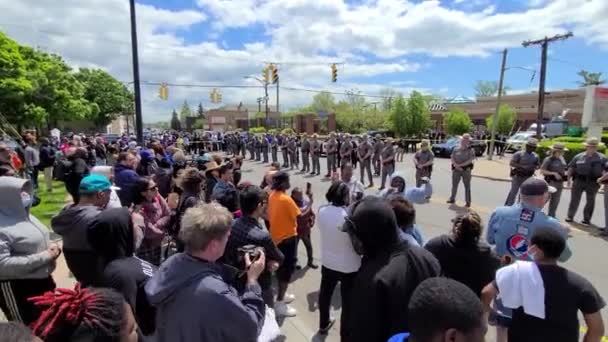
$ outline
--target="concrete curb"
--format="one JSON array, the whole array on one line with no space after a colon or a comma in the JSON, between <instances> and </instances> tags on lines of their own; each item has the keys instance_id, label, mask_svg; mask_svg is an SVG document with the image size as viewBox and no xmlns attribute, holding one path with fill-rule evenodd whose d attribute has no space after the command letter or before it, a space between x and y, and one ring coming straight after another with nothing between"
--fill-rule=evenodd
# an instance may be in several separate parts
<instances>
[{"instance_id":1,"label":"concrete curb","mask_svg":"<svg viewBox=\"0 0 608 342\"><path fill-rule=\"evenodd\" d=\"M486 176L477 175L473 174L472 177L485 179L493 181L507 182L511 182L511 180L510 179L498 178L494 177Z\"/></svg>"}]
</instances>

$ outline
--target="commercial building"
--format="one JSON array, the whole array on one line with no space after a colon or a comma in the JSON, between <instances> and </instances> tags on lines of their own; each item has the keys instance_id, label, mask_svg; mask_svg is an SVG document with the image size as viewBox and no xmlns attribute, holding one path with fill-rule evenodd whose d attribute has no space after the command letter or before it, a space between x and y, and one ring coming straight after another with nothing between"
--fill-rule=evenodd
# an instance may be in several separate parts
<instances>
[{"instance_id":1,"label":"commercial building","mask_svg":"<svg viewBox=\"0 0 608 342\"><path fill-rule=\"evenodd\" d=\"M256 117L258 110L258 106L249 106L242 104L236 105L228 105L213 109L209 109L206 113L208 129L216 131L228 131L240 128L241 129L245 130L251 127L264 125L264 118ZM277 111L275 106L269 106L269 119L273 122L277 122L280 118L280 112ZM265 115L264 108L262 108L262 115Z\"/></svg>"},{"instance_id":2,"label":"commercial building","mask_svg":"<svg viewBox=\"0 0 608 342\"><path fill-rule=\"evenodd\" d=\"M443 132L443 117L450 109L458 107L468 113L477 130L482 130L485 128L486 118L494 114L496 109L497 97L480 97L475 99L462 97L452 98L439 103L435 103L431 104L431 118L434 124L434 128ZM582 117L585 94L585 89L580 89L551 91L546 93L544 107L544 117L547 122L553 117L562 117L568 120L570 125L580 126ZM531 92L529 93L509 95L502 96L501 103L513 107L517 113L517 120L512 131L522 130L526 130L531 124L536 122L538 110L538 92Z\"/></svg>"}]
</instances>

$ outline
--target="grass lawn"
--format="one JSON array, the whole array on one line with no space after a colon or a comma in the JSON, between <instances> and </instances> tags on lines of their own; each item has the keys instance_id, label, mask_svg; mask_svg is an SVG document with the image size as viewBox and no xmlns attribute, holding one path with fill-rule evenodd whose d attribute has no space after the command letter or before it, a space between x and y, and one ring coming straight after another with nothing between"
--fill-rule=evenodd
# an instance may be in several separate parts
<instances>
[{"instance_id":1,"label":"grass lawn","mask_svg":"<svg viewBox=\"0 0 608 342\"><path fill-rule=\"evenodd\" d=\"M59 212L66 204L67 192L63 182L53 181L53 193L47 193L43 178L39 179L40 188L37 194L41 198L41 202L38 206L31 208L31 214L35 216L50 229L50 219Z\"/></svg>"}]
</instances>

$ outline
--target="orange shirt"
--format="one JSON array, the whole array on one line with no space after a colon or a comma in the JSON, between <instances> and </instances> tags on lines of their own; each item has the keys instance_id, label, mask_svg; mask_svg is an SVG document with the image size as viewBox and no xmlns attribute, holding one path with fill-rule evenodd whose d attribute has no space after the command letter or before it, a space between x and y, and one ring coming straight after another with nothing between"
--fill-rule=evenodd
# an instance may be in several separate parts
<instances>
[{"instance_id":1,"label":"orange shirt","mask_svg":"<svg viewBox=\"0 0 608 342\"><path fill-rule=\"evenodd\" d=\"M297 217L302 213L291 197L284 192L274 190L276 191L272 191L268 199L267 214L270 225L270 231L273 242L277 245L284 240L297 235Z\"/></svg>"}]
</instances>

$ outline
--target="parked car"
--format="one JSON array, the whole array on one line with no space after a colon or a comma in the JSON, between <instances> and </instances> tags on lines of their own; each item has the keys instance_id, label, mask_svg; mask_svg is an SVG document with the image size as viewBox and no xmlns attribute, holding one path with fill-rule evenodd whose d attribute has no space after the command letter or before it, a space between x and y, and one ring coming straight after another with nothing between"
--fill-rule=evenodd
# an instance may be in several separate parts
<instances>
[{"instance_id":1,"label":"parked car","mask_svg":"<svg viewBox=\"0 0 608 342\"><path fill-rule=\"evenodd\" d=\"M506 151L514 152L521 150L528 140L529 138L537 136L535 131L527 131L525 132L519 132L507 139L506 144ZM542 139L547 138L543 134Z\"/></svg>"},{"instance_id":2,"label":"parked car","mask_svg":"<svg viewBox=\"0 0 608 342\"><path fill-rule=\"evenodd\" d=\"M432 150L436 157L450 157L455 147L458 147L460 139L457 137L452 137L447 140L443 143L436 144L432 145ZM479 140L472 140L470 145L474 148L476 156L482 156L486 149L486 142Z\"/></svg>"}]
</instances>

